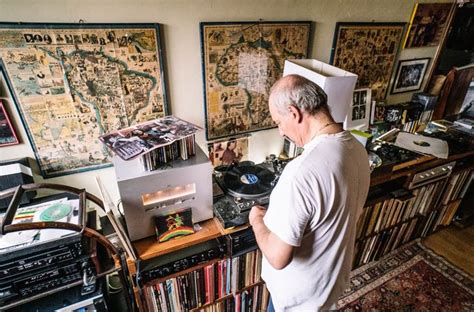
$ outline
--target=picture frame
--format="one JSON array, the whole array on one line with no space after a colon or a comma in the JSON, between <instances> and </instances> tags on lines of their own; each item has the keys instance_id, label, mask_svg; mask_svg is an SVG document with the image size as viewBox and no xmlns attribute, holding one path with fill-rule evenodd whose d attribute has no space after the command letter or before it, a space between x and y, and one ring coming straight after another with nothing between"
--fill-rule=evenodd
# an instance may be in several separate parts
<instances>
[{"instance_id":1,"label":"picture frame","mask_svg":"<svg viewBox=\"0 0 474 312\"><path fill-rule=\"evenodd\" d=\"M404 44L404 49L432 46L437 46L440 42L444 31L448 24L449 13L454 4L449 2L447 3L415 3L415 4L410 22L410 25L405 37Z\"/></svg>"},{"instance_id":2,"label":"picture frame","mask_svg":"<svg viewBox=\"0 0 474 312\"><path fill-rule=\"evenodd\" d=\"M2 100L0 98L0 147L19 144L20 143L12 124L5 108Z\"/></svg>"},{"instance_id":3,"label":"picture frame","mask_svg":"<svg viewBox=\"0 0 474 312\"><path fill-rule=\"evenodd\" d=\"M213 166L213 167L224 166L228 166L235 165L242 161L248 160L248 156L249 144L248 136L242 136L235 138L231 138L227 140L221 140L208 143L208 147L209 157Z\"/></svg>"},{"instance_id":4,"label":"picture frame","mask_svg":"<svg viewBox=\"0 0 474 312\"><path fill-rule=\"evenodd\" d=\"M394 94L407 92L416 91L420 89L430 60L432 58L419 58L421 59L400 60L397 67L391 93Z\"/></svg>"},{"instance_id":5,"label":"picture frame","mask_svg":"<svg viewBox=\"0 0 474 312\"><path fill-rule=\"evenodd\" d=\"M111 166L111 155L98 139L100 135L169 114L160 24L147 23L135 24L39 23L0 23L0 65L4 67L7 84L17 107L43 177L47 178L102 168Z\"/></svg>"},{"instance_id":6,"label":"picture frame","mask_svg":"<svg viewBox=\"0 0 474 312\"><path fill-rule=\"evenodd\" d=\"M252 22L200 22L203 87L205 111L206 137L208 141L276 127L268 111L268 99L270 87L282 76L285 60L307 58L311 46L310 41L312 30L312 21L278 22L270 22L256 21Z\"/></svg>"},{"instance_id":7,"label":"picture frame","mask_svg":"<svg viewBox=\"0 0 474 312\"><path fill-rule=\"evenodd\" d=\"M385 23L375 22L371 23L367 22L338 22L336 25L331 54L330 63L335 66L358 75L356 89L365 88L372 88L372 98L379 101L384 100L388 92L390 80L395 62L403 36L405 27L405 23L391 22Z\"/></svg>"},{"instance_id":8,"label":"picture frame","mask_svg":"<svg viewBox=\"0 0 474 312\"><path fill-rule=\"evenodd\" d=\"M363 88L354 90L353 95L353 100L350 107L344 124L346 129L361 129L363 130L368 129L371 111L371 102L372 104L371 95L371 88Z\"/></svg>"}]
</instances>

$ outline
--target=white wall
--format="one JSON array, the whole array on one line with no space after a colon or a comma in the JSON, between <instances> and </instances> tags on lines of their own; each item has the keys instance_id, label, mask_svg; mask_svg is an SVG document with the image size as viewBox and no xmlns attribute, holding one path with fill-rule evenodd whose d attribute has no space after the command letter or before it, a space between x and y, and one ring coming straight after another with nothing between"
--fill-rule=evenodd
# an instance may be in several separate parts
<instances>
[{"instance_id":1,"label":"white wall","mask_svg":"<svg viewBox=\"0 0 474 312\"><path fill-rule=\"evenodd\" d=\"M169 87L168 91L172 114L204 127L203 81L202 80L199 23L211 21L253 21L257 20L270 21L310 20L315 22L311 57L325 62L329 61L336 22L409 22L415 0L249 0L79 0L0 0L0 22L59 22L74 23L82 20L88 23L109 23L148 22L159 23L163 25ZM98 195L94 177L99 174L115 201L119 198L113 167L99 170L48 179L47 182L65 184L86 189L92 193ZM249 154L251 161L260 162L270 153L279 154L283 141L274 129L255 133L249 139ZM0 160L29 156L34 159L34 154L17 112L10 99L7 104L7 108L22 142L20 145L0 148ZM416 49L402 50L399 59L410 59L416 57L433 57L437 48L418 48ZM387 98L389 102L401 102L411 99L411 92ZM198 144L205 150L206 143L203 130L198 136ZM42 178L36 174L35 178L38 183Z\"/></svg>"}]
</instances>

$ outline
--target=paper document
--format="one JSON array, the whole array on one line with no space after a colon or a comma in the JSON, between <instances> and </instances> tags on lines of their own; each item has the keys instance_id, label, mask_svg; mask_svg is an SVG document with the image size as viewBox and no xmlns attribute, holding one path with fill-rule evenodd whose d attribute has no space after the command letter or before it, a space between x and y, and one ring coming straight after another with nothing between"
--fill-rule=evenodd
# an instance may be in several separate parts
<instances>
[{"instance_id":1,"label":"paper document","mask_svg":"<svg viewBox=\"0 0 474 312\"><path fill-rule=\"evenodd\" d=\"M400 132L397 137L395 143L396 146L412 151L435 156L436 157L446 159L448 158L449 150L447 142L443 140L429 137L421 135L417 135L405 132Z\"/></svg>"}]
</instances>

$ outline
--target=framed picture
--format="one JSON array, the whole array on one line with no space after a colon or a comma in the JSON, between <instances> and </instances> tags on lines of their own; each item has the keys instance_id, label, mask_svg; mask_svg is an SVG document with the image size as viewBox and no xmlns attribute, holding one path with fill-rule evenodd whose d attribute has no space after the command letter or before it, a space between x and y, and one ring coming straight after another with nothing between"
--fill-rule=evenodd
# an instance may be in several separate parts
<instances>
[{"instance_id":1,"label":"framed picture","mask_svg":"<svg viewBox=\"0 0 474 312\"><path fill-rule=\"evenodd\" d=\"M383 100L386 96L391 76L402 37L405 23L368 23L340 22L336 25L330 64L358 75L356 88L370 88L372 91L372 98L376 100Z\"/></svg>"},{"instance_id":2,"label":"framed picture","mask_svg":"<svg viewBox=\"0 0 474 312\"><path fill-rule=\"evenodd\" d=\"M452 3L416 3L414 9L410 23L410 26L405 39L404 48L411 48L431 46L437 46L441 40L442 35L448 23L449 12L454 4Z\"/></svg>"},{"instance_id":3,"label":"framed picture","mask_svg":"<svg viewBox=\"0 0 474 312\"><path fill-rule=\"evenodd\" d=\"M421 86L430 58L422 58L424 59L401 60L399 62L394 81L392 88L392 94L414 91L419 90Z\"/></svg>"},{"instance_id":4,"label":"framed picture","mask_svg":"<svg viewBox=\"0 0 474 312\"><path fill-rule=\"evenodd\" d=\"M213 167L222 166L220 165L227 166L232 165L248 159L248 136L237 138L232 138L226 141L221 141L210 143L208 145L209 157L212 163Z\"/></svg>"},{"instance_id":5,"label":"framed picture","mask_svg":"<svg viewBox=\"0 0 474 312\"><path fill-rule=\"evenodd\" d=\"M231 136L275 127L268 110L268 100L269 90L273 83L282 76L285 59L305 58L309 55L311 22L213 22L200 24L204 89L204 97L206 120L206 136L208 140Z\"/></svg>"},{"instance_id":6,"label":"framed picture","mask_svg":"<svg viewBox=\"0 0 474 312\"><path fill-rule=\"evenodd\" d=\"M0 58L6 71L7 83L16 103L43 176L45 178L105 167L110 165L111 156L98 138L105 133L166 115L168 110L166 95L160 29L159 24L38 24L0 23Z\"/></svg>"},{"instance_id":7,"label":"framed picture","mask_svg":"<svg viewBox=\"0 0 474 312\"><path fill-rule=\"evenodd\" d=\"M0 147L5 146L19 144L19 141L11 122L6 111L2 101L0 99Z\"/></svg>"},{"instance_id":8,"label":"framed picture","mask_svg":"<svg viewBox=\"0 0 474 312\"><path fill-rule=\"evenodd\" d=\"M367 129L369 125L370 112L371 106L371 88L355 89L353 95L353 101L350 108L350 112L347 114L345 122L345 129L352 129L356 128L363 129Z\"/></svg>"}]
</instances>

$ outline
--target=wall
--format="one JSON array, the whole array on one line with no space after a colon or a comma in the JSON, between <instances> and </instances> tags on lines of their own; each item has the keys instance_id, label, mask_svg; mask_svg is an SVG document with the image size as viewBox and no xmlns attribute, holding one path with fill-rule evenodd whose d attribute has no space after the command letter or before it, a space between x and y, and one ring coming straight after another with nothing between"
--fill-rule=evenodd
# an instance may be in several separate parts
<instances>
[{"instance_id":1,"label":"wall","mask_svg":"<svg viewBox=\"0 0 474 312\"><path fill-rule=\"evenodd\" d=\"M409 22L415 0L318 0L239 0L103 0L99 1L87 0L0 0L0 21L9 22L59 22L74 23L82 20L89 23L157 22L163 25L169 87L168 91L172 114L204 127L203 83L201 72L201 60L199 22L207 21L253 21L257 20L272 21L310 20L315 22L315 27L311 57L325 62L329 61L336 22ZM97 195L95 176L100 176L116 202L119 198L113 167L99 170L48 179L47 182L65 184L86 189ZM254 133L249 140L249 155L251 160L261 162L270 153L279 154L282 144L277 129ZM16 109L12 107L11 99L6 107L23 144L0 148L0 160L28 156L34 159L34 155ZM437 48L418 48L401 51L399 59L410 59L416 57L433 57ZM411 99L411 92L387 98L388 102L401 102ZM197 136L198 144L202 147L206 146L204 130ZM34 178L39 182L43 179L38 175Z\"/></svg>"}]
</instances>

